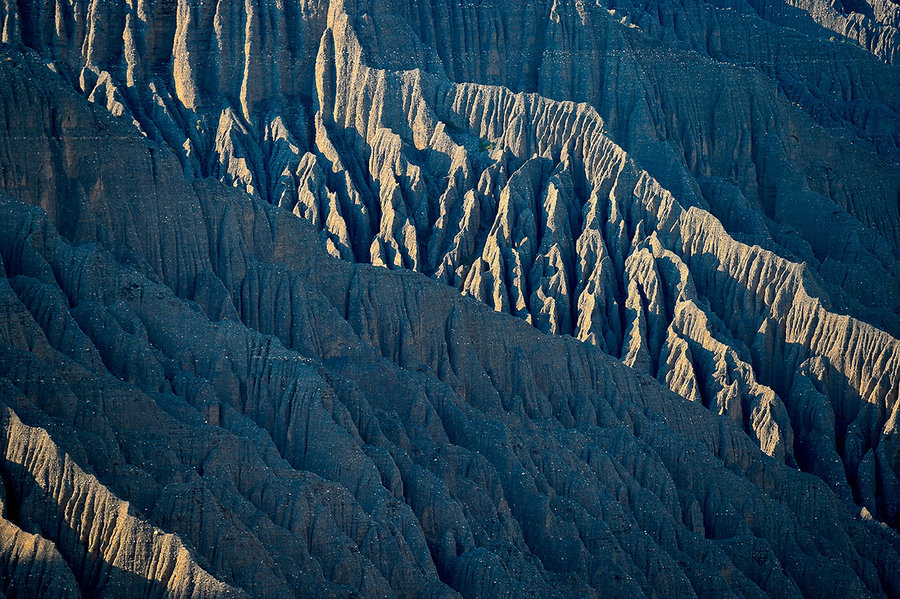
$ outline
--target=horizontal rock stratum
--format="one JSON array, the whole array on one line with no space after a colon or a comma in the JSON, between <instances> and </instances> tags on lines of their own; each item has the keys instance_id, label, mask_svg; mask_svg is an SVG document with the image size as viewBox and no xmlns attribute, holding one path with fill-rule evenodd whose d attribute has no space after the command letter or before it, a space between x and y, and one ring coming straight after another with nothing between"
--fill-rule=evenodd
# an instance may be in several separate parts
<instances>
[{"instance_id":1,"label":"horizontal rock stratum","mask_svg":"<svg viewBox=\"0 0 900 599\"><path fill-rule=\"evenodd\" d=\"M0 0L0 593L7 597L485 597L900 596L900 49L900 8L892 2L714 2L462 1Z\"/></svg>"}]
</instances>

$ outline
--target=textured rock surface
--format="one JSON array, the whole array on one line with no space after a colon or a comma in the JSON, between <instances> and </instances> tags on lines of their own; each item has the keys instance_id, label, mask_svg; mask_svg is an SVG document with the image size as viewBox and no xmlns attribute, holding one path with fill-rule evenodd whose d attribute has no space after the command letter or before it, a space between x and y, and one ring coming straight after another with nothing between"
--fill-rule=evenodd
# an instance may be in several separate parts
<instances>
[{"instance_id":1,"label":"textured rock surface","mask_svg":"<svg viewBox=\"0 0 900 599\"><path fill-rule=\"evenodd\" d=\"M3 493L0 593L72 596L351 596L838 596L899 595L898 536L899 513L900 298L900 79L896 65L896 6L677 4L381 2L96 2L2 2L0 73L0 248L0 404ZM828 39L834 33L856 40L870 52Z\"/></svg>"}]
</instances>

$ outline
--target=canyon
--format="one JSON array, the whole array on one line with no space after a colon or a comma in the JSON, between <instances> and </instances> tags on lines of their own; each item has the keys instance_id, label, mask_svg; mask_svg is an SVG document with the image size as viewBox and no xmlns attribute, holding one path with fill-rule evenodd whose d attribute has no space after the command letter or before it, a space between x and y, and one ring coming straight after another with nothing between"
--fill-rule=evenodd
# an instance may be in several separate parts
<instances>
[{"instance_id":1,"label":"canyon","mask_svg":"<svg viewBox=\"0 0 900 599\"><path fill-rule=\"evenodd\" d=\"M0 478L0 591L4 596L311 597L900 596L900 67L900 6L889 0L844 4L805 0L483 1L0 0Z\"/></svg>"}]
</instances>

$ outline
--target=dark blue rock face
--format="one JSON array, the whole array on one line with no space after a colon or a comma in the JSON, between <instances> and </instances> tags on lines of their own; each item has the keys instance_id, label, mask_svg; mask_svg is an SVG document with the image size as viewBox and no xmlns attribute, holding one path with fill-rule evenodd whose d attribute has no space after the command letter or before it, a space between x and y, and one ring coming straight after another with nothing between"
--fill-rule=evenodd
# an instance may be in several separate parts
<instances>
[{"instance_id":1,"label":"dark blue rock face","mask_svg":"<svg viewBox=\"0 0 900 599\"><path fill-rule=\"evenodd\" d=\"M101 1L45 2L0 2L0 595L8 597L488 597L900 596L900 276L900 92L898 6L887 0L872 3L536 2Z\"/></svg>"}]
</instances>

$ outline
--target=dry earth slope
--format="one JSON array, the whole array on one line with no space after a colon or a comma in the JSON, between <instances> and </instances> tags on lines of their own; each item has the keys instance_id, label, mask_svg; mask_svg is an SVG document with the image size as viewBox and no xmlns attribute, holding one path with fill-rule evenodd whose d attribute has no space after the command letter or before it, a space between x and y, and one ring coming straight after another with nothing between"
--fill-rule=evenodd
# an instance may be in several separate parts
<instances>
[{"instance_id":1,"label":"dry earth slope","mask_svg":"<svg viewBox=\"0 0 900 599\"><path fill-rule=\"evenodd\" d=\"M751 3L423 2L4 2L0 6L0 257L0 358L1 592L9 596L612 596L899 596L900 344L900 88L896 4Z\"/></svg>"}]
</instances>

